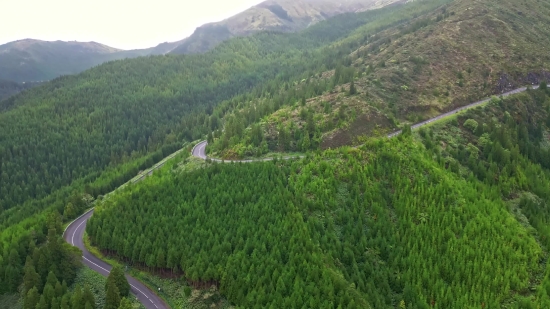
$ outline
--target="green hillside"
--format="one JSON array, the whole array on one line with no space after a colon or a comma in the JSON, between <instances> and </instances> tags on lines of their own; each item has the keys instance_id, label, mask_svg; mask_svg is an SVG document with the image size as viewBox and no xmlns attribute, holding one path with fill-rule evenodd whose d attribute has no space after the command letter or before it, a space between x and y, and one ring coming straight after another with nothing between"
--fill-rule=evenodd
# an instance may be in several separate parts
<instances>
[{"instance_id":1,"label":"green hillside","mask_svg":"<svg viewBox=\"0 0 550 309\"><path fill-rule=\"evenodd\" d=\"M262 33L251 37L231 40L209 53L191 56L161 56L111 62L75 76L62 77L0 103L0 208L8 209L32 199L43 198L79 179L91 183L105 170L153 153L164 146L174 150L183 142L197 139L220 127L219 116L211 115L214 107L224 100L233 99L223 104L222 109L231 109L234 105L263 93L274 93L283 86L322 68L336 66L340 59L356 48L360 43L338 44L366 23L378 28L405 21L413 15L439 5L443 1L428 1L396 8L338 17L328 22L320 23L299 34ZM95 196L109 192L117 186L118 182L90 188L87 192ZM276 110L278 106L272 106L271 111Z\"/></svg>"},{"instance_id":2,"label":"green hillside","mask_svg":"<svg viewBox=\"0 0 550 309\"><path fill-rule=\"evenodd\" d=\"M361 31L377 32L396 24L407 23L416 15L430 11L446 2L442 0L430 0L359 14L350 14L319 23L300 33L286 34L267 32L245 38L233 39L202 55L148 57L107 63L75 76L64 76L0 102L0 271L3 275L0 293L15 292L23 277L26 257L33 252L35 246L41 246L46 242L51 218L67 222L93 205L93 200L113 190L177 149L221 127L221 118L241 103L271 92L281 102L264 108L264 112L269 113L302 95L278 97L277 92L314 73L335 67L351 52L360 46ZM47 269L51 261L47 261L40 268Z\"/></svg>"},{"instance_id":3,"label":"green hillside","mask_svg":"<svg viewBox=\"0 0 550 309\"><path fill-rule=\"evenodd\" d=\"M125 190L100 204L86 230L96 245L134 266L176 272L196 287L216 285L228 300L239 307L254 308L304 307L313 308L544 308L550 304L547 263L549 239L548 221L550 177L549 158L550 92L532 91L503 101L495 100L487 108L471 111L447 123L394 139L371 139L360 149L344 148L318 153L301 160L246 164L217 164L187 173L178 172L176 163L157 176Z\"/></svg>"}]
</instances>

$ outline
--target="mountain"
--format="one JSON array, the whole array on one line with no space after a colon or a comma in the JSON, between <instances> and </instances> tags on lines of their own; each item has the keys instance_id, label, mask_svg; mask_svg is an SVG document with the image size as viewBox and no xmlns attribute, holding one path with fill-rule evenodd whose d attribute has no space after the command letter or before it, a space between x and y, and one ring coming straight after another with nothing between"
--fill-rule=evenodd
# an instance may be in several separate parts
<instances>
[{"instance_id":1,"label":"mountain","mask_svg":"<svg viewBox=\"0 0 550 309\"><path fill-rule=\"evenodd\" d=\"M5 44L0 46L0 79L10 80L18 82L40 81L49 80L58 76L77 73L111 59L110 55L116 54L119 50L94 42L68 42L58 41L52 42L36 40L26 39Z\"/></svg>"},{"instance_id":2,"label":"mountain","mask_svg":"<svg viewBox=\"0 0 550 309\"><path fill-rule=\"evenodd\" d=\"M237 36L245 36L262 31L272 31L287 32L301 30L317 22L339 14L350 12L358 12L381 7L399 1L395 0L348 0L341 2L325 0L301 0L297 1L281 0L271 0L262 3L219 23L206 24L200 27L188 38L175 42L166 42L150 48L135 50L120 50L94 42L70 42L56 41L52 42L28 39L8 43L0 46L0 79L22 82L40 81L49 80L62 75L75 74L107 61L151 55L160 55L170 53L178 54L201 53L211 49L227 39Z\"/></svg>"},{"instance_id":3,"label":"mountain","mask_svg":"<svg viewBox=\"0 0 550 309\"><path fill-rule=\"evenodd\" d=\"M0 208L6 209L0 216L0 226L7 221L12 222L43 204L26 205L27 201L41 200L68 186L89 183L88 190L92 195L104 194L125 179L134 175L150 161L179 145L199 138L220 127L223 113L212 114L215 108L231 109L237 102L262 93L273 93L278 89L320 70L335 67L343 55L347 55L360 45L338 44L366 26L369 31L378 27L406 21L421 13L441 4L445 0L431 0L418 5L412 4L344 16L340 15L297 33L262 32L255 35L228 40L208 53L182 56L173 55L144 57L106 63L76 75L63 76L0 102ZM114 172L107 181L99 176L107 170L114 169L125 165L127 170ZM281 98L280 105L294 98ZM277 110L277 106L271 106L270 111ZM26 204L24 212L19 206ZM15 207L17 216L11 211Z\"/></svg>"},{"instance_id":4,"label":"mountain","mask_svg":"<svg viewBox=\"0 0 550 309\"><path fill-rule=\"evenodd\" d=\"M40 82L30 82L18 83L13 81L3 80L0 79L0 101L18 93L27 89L37 86L41 84Z\"/></svg>"},{"instance_id":5,"label":"mountain","mask_svg":"<svg viewBox=\"0 0 550 309\"><path fill-rule=\"evenodd\" d=\"M200 53L209 50L229 38L237 36L245 36L262 31L270 31L287 32L298 31L318 22L339 14L354 12L360 12L381 7L403 1L401 0L348 0L342 1L320 0L268 0L223 21L204 25L198 28L190 37L178 42L171 53L178 54Z\"/></svg>"}]
</instances>

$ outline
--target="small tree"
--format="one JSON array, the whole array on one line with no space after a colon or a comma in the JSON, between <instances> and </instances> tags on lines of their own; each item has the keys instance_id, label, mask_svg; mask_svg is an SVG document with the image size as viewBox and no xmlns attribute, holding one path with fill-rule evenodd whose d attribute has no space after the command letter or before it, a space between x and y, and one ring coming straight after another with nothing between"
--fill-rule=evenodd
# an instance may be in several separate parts
<instances>
[{"instance_id":1,"label":"small tree","mask_svg":"<svg viewBox=\"0 0 550 309\"><path fill-rule=\"evenodd\" d=\"M546 81L542 81L539 86L539 87L541 90L545 90L549 87L547 87L547 83Z\"/></svg>"},{"instance_id":2,"label":"small tree","mask_svg":"<svg viewBox=\"0 0 550 309\"><path fill-rule=\"evenodd\" d=\"M91 309L96 309L95 297L90 288L88 285L85 285L83 291L82 300L85 304L89 304L89 305Z\"/></svg>"},{"instance_id":3,"label":"small tree","mask_svg":"<svg viewBox=\"0 0 550 309\"><path fill-rule=\"evenodd\" d=\"M185 286L184 289L184 293L186 297L189 297L190 296L192 291L190 287L189 286Z\"/></svg>"},{"instance_id":4,"label":"small tree","mask_svg":"<svg viewBox=\"0 0 550 309\"><path fill-rule=\"evenodd\" d=\"M471 131L471 132L475 132L478 126L478 122L473 119L469 119L464 122L464 127L465 127Z\"/></svg>"},{"instance_id":5,"label":"small tree","mask_svg":"<svg viewBox=\"0 0 550 309\"><path fill-rule=\"evenodd\" d=\"M72 203L70 202L65 206L63 216L66 219L71 219L75 217L76 215L76 210Z\"/></svg>"},{"instance_id":6,"label":"small tree","mask_svg":"<svg viewBox=\"0 0 550 309\"><path fill-rule=\"evenodd\" d=\"M410 125L405 125L402 130L401 135L404 136L408 136L412 135L412 130Z\"/></svg>"},{"instance_id":7,"label":"small tree","mask_svg":"<svg viewBox=\"0 0 550 309\"><path fill-rule=\"evenodd\" d=\"M304 134L301 145L302 151L306 151L310 149L311 145L310 140L309 133L306 131Z\"/></svg>"},{"instance_id":8,"label":"small tree","mask_svg":"<svg viewBox=\"0 0 550 309\"><path fill-rule=\"evenodd\" d=\"M118 309L120 305L121 301L120 294L118 289L114 282L109 280L107 281L106 290L106 296L104 309Z\"/></svg>"},{"instance_id":9,"label":"small tree","mask_svg":"<svg viewBox=\"0 0 550 309\"><path fill-rule=\"evenodd\" d=\"M39 301L40 297L38 293L37 287L33 287L28 291L26 296L24 300L23 308L26 309L35 309Z\"/></svg>"},{"instance_id":10,"label":"small tree","mask_svg":"<svg viewBox=\"0 0 550 309\"><path fill-rule=\"evenodd\" d=\"M113 282L117 288L120 295L124 297L129 295L130 290L130 286L124 274L124 272L120 266L114 266L111 270L111 271L107 279L106 288L107 289L110 282Z\"/></svg>"}]
</instances>

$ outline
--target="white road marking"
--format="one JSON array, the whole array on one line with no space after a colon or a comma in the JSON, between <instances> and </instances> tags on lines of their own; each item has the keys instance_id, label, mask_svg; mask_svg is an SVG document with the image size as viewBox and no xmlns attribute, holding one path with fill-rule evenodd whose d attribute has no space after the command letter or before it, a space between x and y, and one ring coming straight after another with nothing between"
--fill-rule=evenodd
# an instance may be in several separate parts
<instances>
[{"instance_id":1,"label":"white road marking","mask_svg":"<svg viewBox=\"0 0 550 309\"><path fill-rule=\"evenodd\" d=\"M148 299L155 307L155 308L159 308L158 307L153 301L153 300L148 297L145 293L135 286L131 284L129 285L132 287ZM86 258L85 256L82 256L83 259L101 269L107 273L108 274L110 274L110 271L103 267ZM87 220L85 220L79 224L76 228L71 238L71 242L73 246L75 246L74 239L74 237L76 233L80 228Z\"/></svg>"},{"instance_id":2,"label":"white road marking","mask_svg":"<svg viewBox=\"0 0 550 309\"><path fill-rule=\"evenodd\" d=\"M135 286L131 284L129 285L136 290L144 296L157 308L159 307L154 303L152 299L148 297L145 293ZM88 262L103 270L107 273L108 273L109 275L110 271L97 264L83 256L83 260L84 259Z\"/></svg>"},{"instance_id":3,"label":"white road marking","mask_svg":"<svg viewBox=\"0 0 550 309\"><path fill-rule=\"evenodd\" d=\"M72 245L75 246L74 241L74 237L76 233L82 224L86 222L86 220L85 220L79 224L73 233L71 240Z\"/></svg>"},{"instance_id":4,"label":"white road marking","mask_svg":"<svg viewBox=\"0 0 550 309\"><path fill-rule=\"evenodd\" d=\"M110 272L110 271L97 264L83 256L83 260L84 259L90 263L98 267L103 270L109 274Z\"/></svg>"}]
</instances>

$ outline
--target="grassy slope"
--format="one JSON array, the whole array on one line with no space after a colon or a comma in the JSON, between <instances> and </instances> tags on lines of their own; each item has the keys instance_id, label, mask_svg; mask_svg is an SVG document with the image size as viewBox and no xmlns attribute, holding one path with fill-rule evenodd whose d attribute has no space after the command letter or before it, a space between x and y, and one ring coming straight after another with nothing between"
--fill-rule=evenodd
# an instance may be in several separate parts
<instances>
[{"instance_id":1,"label":"grassy slope","mask_svg":"<svg viewBox=\"0 0 550 309\"><path fill-rule=\"evenodd\" d=\"M366 85L366 91L374 96L373 101L381 100L400 118L412 119L413 113L417 113L421 116L432 115L508 89L512 89L528 83L539 83L544 71L550 71L549 62L550 56L542 47L550 44L550 1L544 0L538 1L484 0L480 1L458 0L447 6L445 11L440 10L419 18L418 22L428 20L434 23L406 35L412 28L408 27L391 29L380 35L380 39L391 38L391 42L384 44L376 40L357 51L356 65L362 62L370 66L385 62L385 67L375 69L375 73L359 80ZM443 17L441 21L435 22L439 16ZM449 13L447 18L443 12Z\"/></svg>"}]
</instances>

